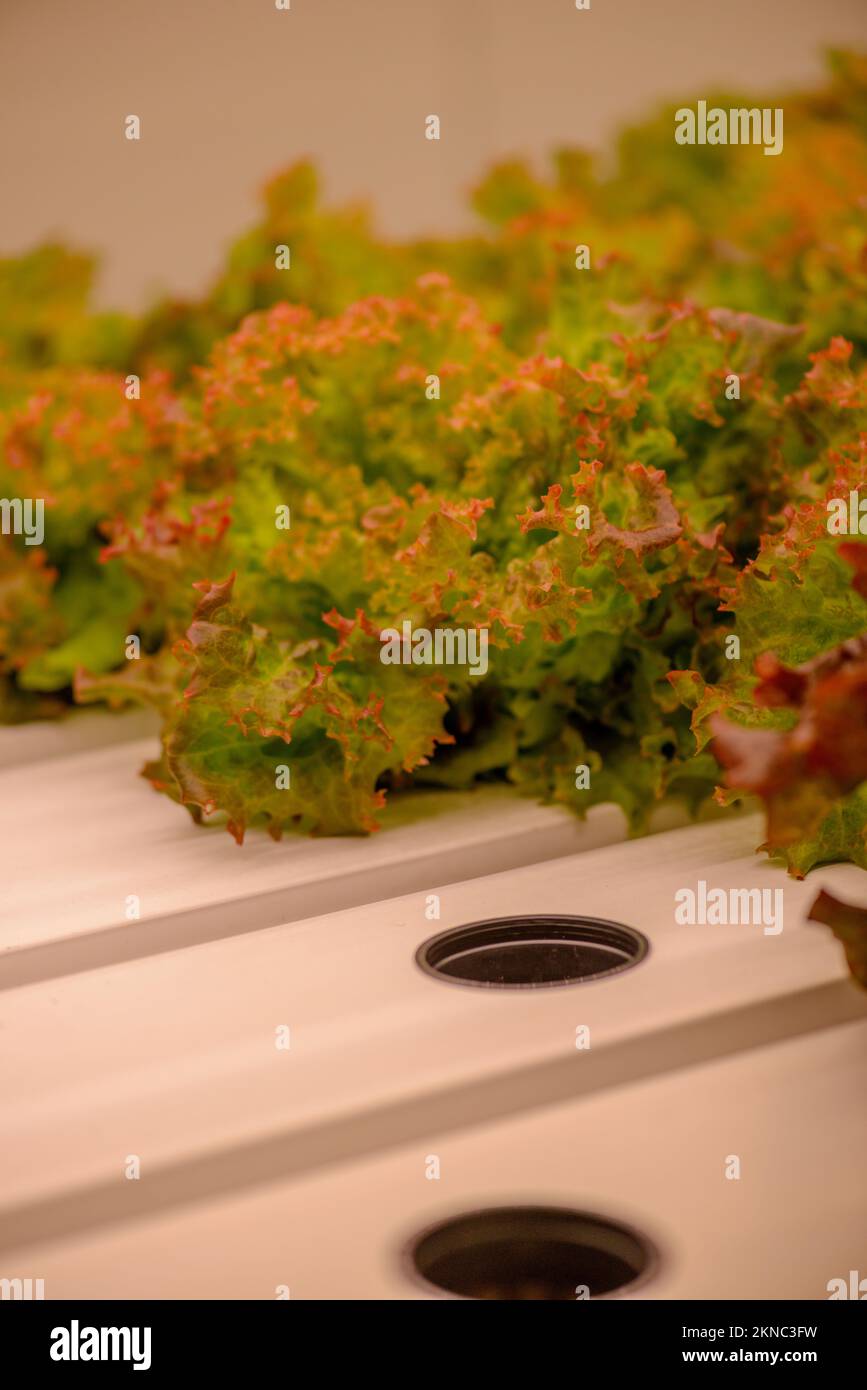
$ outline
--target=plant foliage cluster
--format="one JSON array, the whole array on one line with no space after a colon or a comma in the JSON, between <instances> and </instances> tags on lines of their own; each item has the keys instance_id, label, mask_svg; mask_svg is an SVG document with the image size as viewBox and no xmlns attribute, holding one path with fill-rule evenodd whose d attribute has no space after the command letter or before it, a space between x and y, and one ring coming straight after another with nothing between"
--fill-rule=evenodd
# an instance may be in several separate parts
<instances>
[{"instance_id":1,"label":"plant foliage cluster","mask_svg":"<svg viewBox=\"0 0 867 1390\"><path fill-rule=\"evenodd\" d=\"M0 496L46 499L45 545L4 535L0 552L0 718L54 715L70 700L151 703L162 713L162 756L146 773L199 819L220 812L239 840L248 826L326 834L373 830L388 792L414 782L464 788L493 777L582 813L595 802L616 801L638 831L666 795L700 808L725 773L729 796L753 791L768 805L768 845L799 875L821 860L851 859L867 867L867 569L864 541L829 534L827 503L867 482L867 60L836 53L824 89L783 99L786 147L776 159L753 147L676 146L671 111L622 135L615 167L602 174L581 150L560 151L548 179L513 161L491 171L472 198L484 227L468 236L389 245L375 236L363 211L322 208L312 167L299 163L267 186L260 223L232 247L220 278L199 302L160 302L140 318L89 311L90 262L55 245L0 264ZM409 619L416 627L487 627L490 669L482 680L461 667L383 666L379 632ZM142 659L124 659L128 633L141 635ZM291 246L291 270L275 269L276 245ZM590 268L576 270L575 245L590 247ZM276 787L275 765L291 766L291 786ZM140 399L126 399L129 374L141 377ZM590 768L589 788L576 790L575 768ZM290 507L291 529L274 526L279 507Z\"/></svg>"}]
</instances>

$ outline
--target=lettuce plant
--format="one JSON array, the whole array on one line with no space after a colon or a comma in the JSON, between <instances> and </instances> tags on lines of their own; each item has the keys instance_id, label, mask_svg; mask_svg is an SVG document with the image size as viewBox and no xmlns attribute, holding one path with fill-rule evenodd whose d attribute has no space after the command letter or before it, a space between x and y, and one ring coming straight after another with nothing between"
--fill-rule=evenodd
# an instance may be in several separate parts
<instances>
[{"instance_id":1,"label":"lettuce plant","mask_svg":"<svg viewBox=\"0 0 867 1390\"><path fill-rule=\"evenodd\" d=\"M154 658L127 664L121 676L80 678L79 698L142 698L156 703L165 714L163 757L148 775L199 816L222 810L239 839L248 824L329 832L372 829L387 790L413 780L462 787L485 777L506 777L527 793L584 810L599 801L617 801L638 830L659 798L677 793L696 806L712 791L717 767L707 752L696 754L687 711L667 676L691 664L720 677L727 621L719 606L784 494L784 396L776 381L800 335L751 316L651 303L624 319L600 359L581 369L559 356L517 357L472 302L441 275L426 275L405 298L362 300L332 319L286 303L252 317L216 348L176 424L175 450L184 467L183 487L163 487L140 519L115 524L107 554L162 609L166 640ZM380 634L407 621L422 628L484 628L490 639L490 669L481 681L465 668L384 666ZM741 398L726 401L725 383L736 373ZM438 366L439 398L430 396L431 364ZM277 767L289 768L289 785L278 786Z\"/></svg>"}]
</instances>

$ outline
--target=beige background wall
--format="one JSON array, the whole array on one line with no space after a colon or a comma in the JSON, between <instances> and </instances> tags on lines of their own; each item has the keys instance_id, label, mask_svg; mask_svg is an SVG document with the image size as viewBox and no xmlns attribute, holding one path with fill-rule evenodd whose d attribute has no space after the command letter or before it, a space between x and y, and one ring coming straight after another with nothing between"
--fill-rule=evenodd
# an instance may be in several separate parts
<instances>
[{"instance_id":1,"label":"beige background wall","mask_svg":"<svg viewBox=\"0 0 867 1390\"><path fill-rule=\"evenodd\" d=\"M291 11L278 13L272 0L0 0L0 254L21 250L52 234L104 253L100 300L134 306L157 287L180 291L200 289L216 269L226 242L253 219L257 186L277 167L307 153L319 163L329 198L369 197L384 231L394 234L454 228L466 222L465 190L493 157L520 152L537 157L557 142L603 146L618 125L671 95L698 96L719 83L751 88L812 81L821 71L821 48L834 43L867 48L867 0L593 0L590 12L576 12L573 0L291 0ZM430 111L441 115L444 135L439 145L423 140L423 119ZM122 138L123 117L132 111L142 118L142 140L138 145Z\"/></svg>"}]
</instances>

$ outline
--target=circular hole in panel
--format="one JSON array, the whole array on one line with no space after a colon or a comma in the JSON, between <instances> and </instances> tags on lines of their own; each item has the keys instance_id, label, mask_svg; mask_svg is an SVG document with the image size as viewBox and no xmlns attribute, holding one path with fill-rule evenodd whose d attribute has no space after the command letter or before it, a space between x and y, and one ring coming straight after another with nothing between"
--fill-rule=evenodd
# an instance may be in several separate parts
<instances>
[{"instance_id":1,"label":"circular hole in panel","mask_svg":"<svg viewBox=\"0 0 867 1390\"><path fill-rule=\"evenodd\" d=\"M630 1228L595 1214L563 1208L524 1206L487 1209L460 1215L428 1228L411 1243L409 1254L415 1273L439 1291L467 1299L496 1300L575 1300L602 1297L624 1291L655 1268L658 1258L651 1242Z\"/></svg>"},{"instance_id":2,"label":"circular hole in panel","mask_svg":"<svg viewBox=\"0 0 867 1390\"><path fill-rule=\"evenodd\" d=\"M621 972L642 961L649 949L647 938L633 928L604 919L564 915L526 915L491 919L454 928L425 941L415 955L420 967L435 977L457 983L494 988L528 988L571 984Z\"/></svg>"}]
</instances>

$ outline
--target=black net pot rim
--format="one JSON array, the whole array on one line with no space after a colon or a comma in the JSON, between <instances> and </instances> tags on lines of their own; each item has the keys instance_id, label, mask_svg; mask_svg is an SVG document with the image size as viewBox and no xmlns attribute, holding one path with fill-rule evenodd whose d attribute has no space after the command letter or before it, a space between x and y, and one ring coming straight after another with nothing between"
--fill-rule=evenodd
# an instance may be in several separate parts
<instances>
[{"instance_id":1,"label":"black net pot rim","mask_svg":"<svg viewBox=\"0 0 867 1390\"><path fill-rule=\"evenodd\" d=\"M498 991L533 990L568 987L593 983L624 973L645 960L652 947L646 935L634 927L611 919L575 913L538 913L528 912L503 915L457 924L423 940L415 952L415 962L422 972L439 982L468 988ZM585 973L577 973L561 978L522 981L470 978L447 972L442 965L472 948L478 951L488 946L528 943L548 937L578 946L595 947L622 957L611 964Z\"/></svg>"},{"instance_id":2,"label":"black net pot rim","mask_svg":"<svg viewBox=\"0 0 867 1390\"><path fill-rule=\"evenodd\" d=\"M633 1297L655 1279L663 1268L669 1271L671 1263L665 1243L654 1230L655 1222L638 1221L613 1216L606 1206L600 1209L593 1203L577 1204L559 1199L546 1200L511 1197L499 1193L495 1200L471 1201L458 1207L451 1206L435 1219L430 1219L399 1243L398 1266L404 1278L431 1299L469 1302L484 1301L472 1295L453 1291L432 1281L419 1268L415 1259L423 1244L440 1232L460 1223L512 1215L525 1219L554 1217L609 1229L619 1237L631 1242L642 1252L643 1266L628 1280L611 1291L591 1295L589 1299L573 1301L612 1302Z\"/></svg>"}]
</instances>

